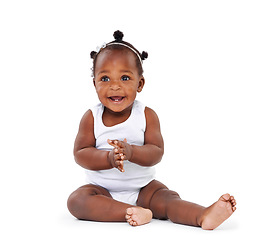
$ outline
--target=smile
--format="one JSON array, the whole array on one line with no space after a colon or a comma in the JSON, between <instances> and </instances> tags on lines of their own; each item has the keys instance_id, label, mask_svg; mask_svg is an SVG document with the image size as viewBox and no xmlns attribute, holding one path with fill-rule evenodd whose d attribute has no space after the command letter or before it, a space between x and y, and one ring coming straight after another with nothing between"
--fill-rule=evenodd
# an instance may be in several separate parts
<instances>
[{"instance_id":1,"label":"smile","mask_svg":"<svg viewBox=\"0 0 262 240\"><path fill-rule=\"evenodd\" d=\"M110 100L116 103L118 103L122 102L125 97L119 96L113 96L109 97Z\"/></svg>"}]
</instances>

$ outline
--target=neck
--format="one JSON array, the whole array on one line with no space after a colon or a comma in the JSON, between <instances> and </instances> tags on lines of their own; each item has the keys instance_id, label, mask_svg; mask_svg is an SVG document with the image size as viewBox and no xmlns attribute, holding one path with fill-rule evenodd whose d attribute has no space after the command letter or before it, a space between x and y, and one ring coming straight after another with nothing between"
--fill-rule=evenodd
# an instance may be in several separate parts
<instances>
[{"instance_id":1,"label":"neck","mask_svg":"<svg viewBox=\"0 0 262 240\"><path fill-rule=\"evenodd\" d=\"M130 116L132 111L133 103L131 106L120 112L115 112L111 110L110 109L105 107L104 109L103 116L102 116L104 124L107 126L113 126L117 124L119 124L126 121Z\"/></svg>"}]
</instances>

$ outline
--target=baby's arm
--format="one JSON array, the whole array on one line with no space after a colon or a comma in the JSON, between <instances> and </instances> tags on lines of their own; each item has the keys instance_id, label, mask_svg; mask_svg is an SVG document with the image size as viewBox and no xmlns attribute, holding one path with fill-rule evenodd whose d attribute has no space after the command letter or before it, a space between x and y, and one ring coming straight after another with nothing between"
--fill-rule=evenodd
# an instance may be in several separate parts
<instances>
[{"instance_id":1,"label":"baby's arm","mask_svg":"<svg viewBox=\"0 0 262 240\"><path fill-rule=\"evenodd\" d=\"M91 170L100 170L109 169L113 168L113 167L109 158L114 156L114 154L108 154L111 152L96 149L95 146L96 142L94 134L94 119L91 111L89 109L83 117L80 123L79 130L75 141L74 148L74 153L75 159L78 164L84 168Z\"/></svg>"},{"instance_id":2,"label":"baby's arm","mask_svg":"<svg viewBox=\"0 0 262 240\"><path fill-rule=\"evenodd\" d=\"M164 153L164 144L160 128L160 125L158 117L156 113L151 109L147 107L145 109L146 123L146 127L144 144L145 145L141 146L132 145L132 156L130 160L130 161L140 165L143 166L152 166L160 162Z\"/></svg>"}]
</instances>

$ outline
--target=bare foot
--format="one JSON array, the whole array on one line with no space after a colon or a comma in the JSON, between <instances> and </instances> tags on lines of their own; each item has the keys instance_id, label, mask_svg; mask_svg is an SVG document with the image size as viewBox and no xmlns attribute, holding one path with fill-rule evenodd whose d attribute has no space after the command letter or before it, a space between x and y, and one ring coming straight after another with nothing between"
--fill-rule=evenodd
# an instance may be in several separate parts
<instances>
[{"instance_id":1,"label":"bare foot","mask_svg":"<svg viewBox=\"0 0 262 240\"><path fill-rule=\"evenodd\" d=\"M228 194L223 194L219 199L219 200L209 207L207 208L203 214L201 226L203 230L212 230L216 228L220 225L227 219L229 218L236 209L236 202L233 196L231 196Z\"/></svg>"},{"instance_id":2,"label":"bare foot","mask_svg":"<svg viewBox=\"0 0 262 240\"><path fill-rule=\"evenodd\" d=\"M125 217L128 223L132 226L137 226L145 224L150 222L152 218L152 214L151 210L140 207L131 207L126 210L126 215Z\"/></svg>"}]
</instances>

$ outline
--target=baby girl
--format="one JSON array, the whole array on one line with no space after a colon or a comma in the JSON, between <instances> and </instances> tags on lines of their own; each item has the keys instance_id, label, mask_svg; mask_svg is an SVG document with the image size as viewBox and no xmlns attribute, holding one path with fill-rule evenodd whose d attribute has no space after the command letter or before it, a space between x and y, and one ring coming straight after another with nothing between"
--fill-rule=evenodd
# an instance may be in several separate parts
<instances>
[{"instance_id":1,"label":"baby girl","mask_svg":"<svg viewBox=\"0 0 262 240\"><path fill-rule=\"evenodd\" d=\"M153 217L159 219L169 219L175 223L197 226L207 230L215 229L233 214L236 209L236 200L229 194L224 194L217 201L207 208L181 199L177 192L168 189L164 184L155 179L155 165L161 161L164 151L164 145L157 114L150 108L136 100L136 95L142 91L145 81L143 74L142 62L149 56L145 51L141 53L130 43L123 41L123 32L115 31L114 36L115 40L105 45L96 52L92 51L90 56L93 60L93 81L100 103L85 113L80 123L79 130L75 141L74 154L76 162L85 169L88 181L86 185L79 188L71 194L68 200L68 208L72 215L79 219L97 221L126 221L133 226L149 223Z\"/></svg>"}]
</instances>

